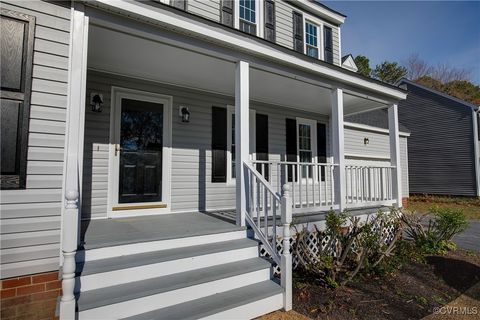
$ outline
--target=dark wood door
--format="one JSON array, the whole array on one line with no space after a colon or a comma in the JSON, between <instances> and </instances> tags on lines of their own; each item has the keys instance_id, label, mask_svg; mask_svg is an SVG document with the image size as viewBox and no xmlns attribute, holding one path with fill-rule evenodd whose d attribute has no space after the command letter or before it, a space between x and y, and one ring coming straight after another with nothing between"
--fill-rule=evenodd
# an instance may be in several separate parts
<instances>
[{"instance_id":1,"label":"dark wood door","mask_svg":"<svg viewBox=\"0 0 480 320\"><path fill-rule=\"evenodd\" d=\"M162 201L162 158L163 136L163 104L127 99L121 99L120 152L119 203L158 202Z\"/></svg>"}]
</instances>

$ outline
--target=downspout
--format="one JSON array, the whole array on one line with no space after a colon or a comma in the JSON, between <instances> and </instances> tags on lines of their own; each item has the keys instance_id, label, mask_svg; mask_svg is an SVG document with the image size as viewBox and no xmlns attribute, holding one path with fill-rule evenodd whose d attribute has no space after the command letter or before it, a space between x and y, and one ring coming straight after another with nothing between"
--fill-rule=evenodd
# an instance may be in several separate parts
<instances>
[{"instance_id":1,"label":"downspout","mask_svg":"<svg viewBox=\"0 0 480 320\"><path fill-rule=\"evenodd\" d=\"M473 108L472 109L473 131L474 154L474 160L476 176L476 193L477 197L480 197L480 142L478 130L478 124L480 113L480 105L479 107Z\"/></svg>"}]
</instances>

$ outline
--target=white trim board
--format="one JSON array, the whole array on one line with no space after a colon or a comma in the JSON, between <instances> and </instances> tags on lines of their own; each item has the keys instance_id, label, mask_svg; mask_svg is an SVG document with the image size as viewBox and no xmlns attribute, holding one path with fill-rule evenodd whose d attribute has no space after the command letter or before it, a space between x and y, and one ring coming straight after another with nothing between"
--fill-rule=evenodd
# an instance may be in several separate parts
<instances>
[{"instance_id":1,"label":"white trim board","mask_svg":"<svg viewBox=\"0 0 480 320\"><path fill-rule=\"evenodd\" d=\"M172 113L173 97L171 96L120 87L112 86L111 90L109 154L108 178L107 217L111 218L126 217L142 215L150 215L170 213L171 209L171 168L172 146ZM118 211L113 211L113 207L119 205L118 200L119 166L119 157L115 155L115 146L119 143L120 117L119 109L121 105L121 98L126 98L163 104L163 140L162 163L162 201L159 203L155 202L143 203L134 203L131 205L162 204L167 204L166 208L145 209ZM129 204L121 204L127 206Z\"/></svg>"}]
</instances>

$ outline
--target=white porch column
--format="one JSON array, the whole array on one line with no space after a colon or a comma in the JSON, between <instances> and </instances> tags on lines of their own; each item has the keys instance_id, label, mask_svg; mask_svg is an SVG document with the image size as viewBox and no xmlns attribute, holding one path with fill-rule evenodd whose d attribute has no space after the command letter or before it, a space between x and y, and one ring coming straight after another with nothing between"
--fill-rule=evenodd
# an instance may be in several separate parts
<instances>
[{"instance_id":1,"label":"white porch column","mask_svg":"<svg viewBox=\"0 0 480 320\"><path fill-rule=\"evenodd\" d=\"M244 61L240 61L236 63L235 82L235 123L236 173L236 213L237 225L241 226L245 226L245 216L247 208L247 194L246 190L247 180L246 182L247 177L244 173L244 167L243 163L249 161L249 63Z\"/></svg>"},{"instance_id":2,"label":"white porch column","mask_svg":"<svg viewBox=\"0 0 480 320\"><path fill-rule=\"evenodd\" d=\"M334 163L338 165L334 171L335 202L339 204L339 209L342 213L346 206L346 189L345 168L344 145L344 122L343 99L343 90L338 88L333 88L331 92L332 122L332 131L333 153Z\"/></svg>"},{"instance_id":3,"label":"white porch column","mask_svg":"<svg viewBox=\"0 0 480 320\"><path fill-rule=\"evenodd\" d=\"M399 132L398 115L398 104L392 104L388 109L389 134L390 144L390 150L391 166L394 166L395 168L393 172L392 183L393 196L396 201L395 205L399 208L402 207L402 196L401 173L400 148Z\"/></svg>"},{"instance_id":4,"label":"white porch column","mask_svg":"<svg viewBox=\"0 0 480 320\"><path fill-rule=\"evenodd\" d=\"M70 51L69 93L68 98L66 132L66 147L65 198L64 202L65 206L62 219L62 244L61 248L63 257L62 274L62 296L60 302L60 319L75 319L75 311L76 303L74 294L75 282L75 271L76 267L75 258L78 242L79 218L80 170L79 166L82 162L79 156L79 150L82 149L84 119L83 115L85 103L88 30L88 19L84 13L84 6L80 4L75 4L75 8L72 12Z\"/></svg>"}]
</instances>

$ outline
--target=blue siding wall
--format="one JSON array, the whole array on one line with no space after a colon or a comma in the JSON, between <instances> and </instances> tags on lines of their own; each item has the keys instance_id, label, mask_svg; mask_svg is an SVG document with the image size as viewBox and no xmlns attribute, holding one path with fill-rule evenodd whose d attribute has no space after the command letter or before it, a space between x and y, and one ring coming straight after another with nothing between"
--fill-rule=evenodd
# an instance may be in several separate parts
<instances>
[{"instance_id":1,"label":"blue siding wall","mask_svg":"<svg viewBox=\"0 0 480 320\"><path fill-rule=\"evenodd\" d=\"M408 142L409 146L408 156L410 189L410 193L425 194L454 195L475 196L476 192L473 140L473 125L471 108L431 92L409 84L407 100L401 102L399 106L399 121L410 130L411 134Z\"/></svg>"}]
</instances>

